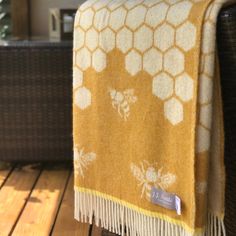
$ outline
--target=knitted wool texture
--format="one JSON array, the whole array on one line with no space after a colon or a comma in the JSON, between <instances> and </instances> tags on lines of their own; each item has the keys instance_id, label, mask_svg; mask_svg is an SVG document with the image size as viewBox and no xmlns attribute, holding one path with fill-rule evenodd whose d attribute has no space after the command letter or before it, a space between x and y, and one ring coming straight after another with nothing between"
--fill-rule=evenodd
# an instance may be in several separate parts
<instances>
[{"instance_id":1,"label":"knitted wool texture","mask_svg":"<svg viewBox=\"0 0 236 236\"><path fill-rule=\"evenodd\" d=\"M223 158L223 136L222 113L218 67L216 57L216 21L220 8L228 1L216 0L88 0L79 7L76 15L74 33L73 98L73 120L75 191L75 218L80 221L92 223L94 218L96 224L120 235L156 236L225 235L223 222L224 212L224 190L225 178ZM154 203L151 200L153 188L174 194L181 199L181 214Z\"/></svg>"}]
</instances>

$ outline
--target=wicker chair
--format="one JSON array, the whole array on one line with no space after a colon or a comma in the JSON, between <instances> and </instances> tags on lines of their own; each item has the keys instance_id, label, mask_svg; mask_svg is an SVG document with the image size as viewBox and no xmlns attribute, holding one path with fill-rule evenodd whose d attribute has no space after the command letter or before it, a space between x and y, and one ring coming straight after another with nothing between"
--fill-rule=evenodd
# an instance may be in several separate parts
<instances>
[{"instance_id":1,"label":"wicker chair","mask_svg":"<svg viewBox=\"0 0 236 236\"><path fill-rule=\"evenodd\" d=\"M236 196L235 198L236 190L236 123L236 5L224 8L219 16L218 27L218 31L217 35L219 56L220 60L222 91L224 110L225 138L225 151L226 179L226 214L225 221L227 233L227 236L236 236Z\"/></svg>"},{"instance_id":2,"label":"wicker chair","mask_svg":"<svg viewBox=\"0 0 236 236\"><path fill-rule=\"evenodd\" d=\"M12 42L0 46L0 161L41 161L72 160L72 122L71 108L72 100L71 96L72 86L72 42L57 43L41 42L25 42Z\"/></svg>"}]
</instances>

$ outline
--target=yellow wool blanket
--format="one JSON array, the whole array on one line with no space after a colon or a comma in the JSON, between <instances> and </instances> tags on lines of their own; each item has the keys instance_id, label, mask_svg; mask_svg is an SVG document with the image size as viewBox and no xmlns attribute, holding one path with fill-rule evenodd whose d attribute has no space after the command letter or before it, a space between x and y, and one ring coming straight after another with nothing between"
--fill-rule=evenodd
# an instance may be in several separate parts
<instances>
[{"instance_id":1,"label":"yellow wool blanket","mask_svg":"<svg viewBox=\"0 0 236 236\"><path fill-rule=\"evenodd\" d=\"M94 220L96 224L120 235L143 236L178 236L203 235L216 236L225 235L223 220L224 214L224 190L225 178L223 156L223 136L222 113L218 67L216 57L216 26L217 16L222 5L230 1L220 0L89 0L80 6L76 15L74 32L73 99L73 119L75 194L75 218L82 222L90 222Z\"/></svg>"}]
</instances>

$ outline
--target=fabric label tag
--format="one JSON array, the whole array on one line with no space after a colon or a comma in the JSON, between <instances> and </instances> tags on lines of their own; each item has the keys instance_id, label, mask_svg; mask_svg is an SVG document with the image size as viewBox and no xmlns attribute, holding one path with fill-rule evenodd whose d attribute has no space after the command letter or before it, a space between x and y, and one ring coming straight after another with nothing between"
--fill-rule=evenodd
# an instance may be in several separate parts
<instances>
[{"instance_id":1,"label":"fabric label tag","mask_svg":"<svg viewBox=\"0 0 236 236\"><path fill-rule=\"evenodd\" d=\"M168 209L176 211L178 215L181 215L181 200L177 195L166 192L160 189L158 189L154 187L152 187L151 194L151 202L154 204L156 204Z\"/></svg>"}]
</instances>

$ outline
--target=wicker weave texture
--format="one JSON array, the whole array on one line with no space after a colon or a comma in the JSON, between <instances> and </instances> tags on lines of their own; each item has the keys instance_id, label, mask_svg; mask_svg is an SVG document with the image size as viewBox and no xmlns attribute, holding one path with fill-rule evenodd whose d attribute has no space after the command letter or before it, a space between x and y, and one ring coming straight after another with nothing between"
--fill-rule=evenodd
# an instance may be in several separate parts
<instances>
[{"instance_id":1,"label":"wicker weave texture","mask_svg":"<svg viewBox=\"0 0 236 236\"><path fill-rule=\"evenodd\" d=\"M3 46L0 46L0 143L0 160L13 161L27 161L72 160L72 119L71 108L72 100L71 96L72 86L72 47L71 43L22 43L18 42Z\"/></svg>"},{"instance_id":2,"label":"wicker weave texture","mask_svg":"<svg viewBox=\"0 0 236 236\"><path fill-rule=\"evenodd\" d=\"M225 221L227 233L227 236L236 236L236 168L236 5L230 6L222 10L219 16L218 27L218 31L217 35L219 56L220 62L222 91L224 110L225 141L225 154L226 176L226 212Z\"/></svg>"}]
</instances>

